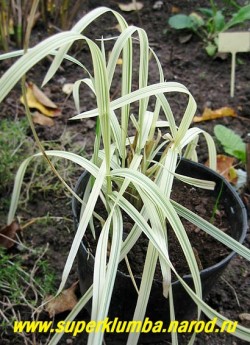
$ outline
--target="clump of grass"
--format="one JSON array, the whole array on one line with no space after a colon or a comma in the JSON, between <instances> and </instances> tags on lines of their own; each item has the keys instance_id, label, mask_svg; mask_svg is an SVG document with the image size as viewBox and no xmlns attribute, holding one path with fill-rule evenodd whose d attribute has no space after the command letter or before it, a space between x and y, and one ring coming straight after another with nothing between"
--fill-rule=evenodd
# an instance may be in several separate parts
<instances>
[{"instance_id":1,"label":"clump of grass","mask_svg":"<svg viewBox=\"0 0 250 345\"><path fill-rule=\"evenodd\" d=\"M3 195L8 195L12 187L15 175L21 161L22 161L28 156L33 154L38 151L35 143L32 143L33 139L28 134L29 125L27 119L23 118L18 120L11 120L5 119L0 122L0 135L1 139L0 144L0 155L1 159L0 166L0 193ZM58 195L63 193L64 187L55 177L43 159L39 159L29 168L28 177L29 182L25 184L22 200L26 202L31 197L34 191L47 195L52 193ZM61 175L73 186L72 176L76 173L73 164L68 161L55 159L53 162ZM47 149L63 150L66 146L74 145L72 142L72 136L69 132L65 132L58 140L42 142ZM75 151L84 155L84 148L78 146ZM42 174L43 179L39 178Z\"/></svg>"},{"instance_id":2,"label":"clump of grass","mask_svg":"<svg viewBox=\"0 0 250 345\"><path fill-rule=\"evenodd\" d=\"M30 302L39 297L43 298L47 294L51 293L54 289L55 276L52 269L49 266L48 261L44 258L47 248L41 252L37 251L30 251L30 254L19 252L15 254L8 253L5 249L0 247L0 255L1 277L0 287L2 298L7 296L13 304L19 304L22 300L22 296L27 298Z\"/></svg>"},{"instance_id":3,"label":"clump of grass","mask_svg":"<svg viewBox=\"0 0 250 345\"><path fill-rule=\"evenodd\" d=\"M16 121L5 119L0 122L0 155L1 159L0 166L0 192L7 192L11 185L14 179L15 174L21 161L28 155L32 153L31 150L32 145L30 144L31 139L27 137L27 131L29 126L28 122L26 118L19 120L14 120Z\"/></svg>"}]
</instances>

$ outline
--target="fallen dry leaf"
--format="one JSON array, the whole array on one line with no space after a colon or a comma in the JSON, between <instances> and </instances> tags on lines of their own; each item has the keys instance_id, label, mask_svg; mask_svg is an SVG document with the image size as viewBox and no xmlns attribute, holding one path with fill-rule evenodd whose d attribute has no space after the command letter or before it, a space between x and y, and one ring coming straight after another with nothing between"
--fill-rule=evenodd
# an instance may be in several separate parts
<instances>
[{"instance_id":1,"label":"fallen dry leaf","mask_svg":"<svg viewBox=\"0 0 250 345\"><path fill-rule=\"evenodd\" d=\"M54 126L54 120L52 118L45 116L37 111L36 112L32 114L32 118L34 123L39 124L43 126L47 126L50 127Z\"/></svg>"},{"instance_id":2,"label":"fallen dry leaf","mask_svg":"<svg viewBox=\"0 0 250 345\"><path fill-rule=\"evenodd\" d=\"M237 117L237 114L234 109L233 109L229 107L221 107L223 108L218 108L220 109L213 110L209 108L205 108L203 113L202 116L196 116L193 118L193 122L198 122L211 120L227 116Z\"/></svg>"},{"instance_id":3,"label":"fallen dry leaf","mask_svg":"<svg viewBox=\"0 0 250 345\"><path fill-rule=\"evenodd\" d=\"M235 159L232 157L224 155L220 154L222 155L217 155L217 172L221 175L228 181L231 183L236 184L238 179L237 172L234 168L233 164L234 166ZM205 164L208 165L208 162Z\"/></svg>"},{"instance_id":4,"label":"fallen dry leaf","mask_svg":"<svg viewBox=\"0 0 250 345\"><path fill-rule=\"evenodd\" d=\"M34 108L38 110L43 114L47 116L52 117L59 116L61 113L58 107L34 84L32 83L28 83L27 87L26 98L27 96L27 101L29 108ZM24 98L25 97L21 96L20 100L23 105L24 103Z\"/></svg>"},{"instance_id":5,"label":"fallen dry leaf","mask_svg":"<svg viewBox=\"0 0 250 345\"><path fill-rule=\"evenodd\" d=\"M119 8L123 11L128 12L137 10L141 10L143 7L144 6L143 3L135 1L127 4L118 3Z\"/></svg>"},{"instance_id":6,"label":"fallen dry leaf","mask_svg":"<svg viewBox=\"0 0 250 345\"><path fill-rule=\"evenodd\" d=\"M21 231L20 225L15 221L14 220L11 224L4 227L0 230L0 246L1 246L7 249L11 248L15 243L12 241L17 239L16 238L17 233Z\"/></svg>"},{"instance_id":7,"label":"fallen dry leaf","mask_svg":"<svg viewBox=\"0 0 250 345\"><path fill-rule=\"evenodd\" d=\"M30 88L31 88L35 97L39 102L45 106L53 109L57 109L58 108L56 104L49 99L34 83L30 82L28 84L29 89Z\"/></svg>"},{"instance_id":8,"label":"fallen dry leaf","mask_svg":"<svg viewBox=\"0 0 250 345\"><path fill-rule=\"evenodd\" d=\"M192 33L191 34L181 35L178 39L181 44L184 44L191 40L192 36L193 36Z\"/></svg>"},{"instance_id":9,"label":"fallen dry leaf","mask_svg":"<svg viewBox=\"0 0 250 345\"><path fill-rule=\"evenodd\" d=\"M45 309L48 313L50 318L54 317L56 315L65 311L68 311L73 309L77 302L77 298L75 294L75 291L77 287L78 282L75 282L75 283L71 285L71 287L67 289L62 291L61 294L55 297L51 295L46 297L45 302L48 301L46 305Z\"/></svg>"}]
</instances>

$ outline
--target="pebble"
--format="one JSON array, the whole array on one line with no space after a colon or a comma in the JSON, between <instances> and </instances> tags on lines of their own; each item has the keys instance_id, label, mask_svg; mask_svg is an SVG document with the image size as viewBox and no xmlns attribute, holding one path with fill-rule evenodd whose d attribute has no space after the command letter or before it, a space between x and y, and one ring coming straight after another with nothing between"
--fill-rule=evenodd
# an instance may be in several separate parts
<instances>
[{"instance_id":1,"label":"pebble","mask_svg":"<svg viewBox=\"0 0 250 345\"><path fill-rule=\"evenodd\" d=\"M161 0L157 1L154 3L152 8L154 9L152 10L158 10L162 9L164 3L162 2L164 1L159 1Z\"/></svg>"}]
</instances>

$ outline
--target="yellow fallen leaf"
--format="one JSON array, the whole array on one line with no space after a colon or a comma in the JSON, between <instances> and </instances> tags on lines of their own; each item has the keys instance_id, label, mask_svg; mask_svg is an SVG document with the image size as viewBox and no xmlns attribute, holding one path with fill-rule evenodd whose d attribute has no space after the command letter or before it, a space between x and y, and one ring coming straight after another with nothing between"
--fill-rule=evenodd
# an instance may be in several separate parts
<instances>
[{"instance_id":1,"label":"yellow fallen leaf","mask_svg":"<svg viewBox=\"0 0 250 345\"><path fill-rule=\"evenodd\" d=\"M67 289L62 291L58 296L54 297L50 295L46 297L45 302L49 301L46 305L45 309L48 313L50 317L51 318L60 313L71 310L73 309L77 302L77 298L75 294L75 292L78 282L75 282L71 287Z\"/></svg>"},{"instance_id":2,"label":"yellow fallen leaf","mask_svg":"<svg viewBox=\"0 0 250 345\"><path fill-rule=\"evenodd\" d=\"M237 114L234 109L233 109L229 107L223 107L215 110L213 110L209 108L205 108L203 113L202 116L196 116L193 118L193 122L199 122L211 120L227 116L237 117Z\"/></svg>"},{"instance_id":3,"label":"yellow fallen leaf","mask_svg":"<svg viewBox=\"0 0 250 345\"><path fill-rule=\"evenodd\" d=\"M119 8L123 11L128 12L137 10L141 10L143 7L144 6L143 3L137 1L133 1L133 2L126 4L118 3Z\"/></svg>"},{"instance_id":4,"label":"yellow fallen leaf","mask_svg":"<svg viewBox=\"0 0 250 345\"><path fill-rule=\"evenodd\" d=\"M52 118L45 116L37 111L36 112L32 114L32 118L34 123L39 124L43 126L47 126L50 127L54 126L54 120Z\"/></svg>"},{"instance_id":5,"label":"yellow fallen leaf","mask_svg":"<svg viewBox=\"0 0 250 345\"><path fill-rule=\"evenodd\" d=\"M30 82L27 86L26 93L27 101L29 108L34 108L38 110L43 114L47 116L52 117L59 116L61 113L58 107L51 101L48 98L35 84L31 83ZM25 97L21 96L20 100L23 105L24 103L24 98Z\"/></svg>"}]
</instances>

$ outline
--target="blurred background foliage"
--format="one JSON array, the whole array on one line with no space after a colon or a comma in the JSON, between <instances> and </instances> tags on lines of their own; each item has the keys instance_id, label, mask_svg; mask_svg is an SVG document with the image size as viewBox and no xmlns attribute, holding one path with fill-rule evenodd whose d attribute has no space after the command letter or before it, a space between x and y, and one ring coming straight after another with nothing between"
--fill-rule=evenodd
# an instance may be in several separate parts
<instances>
[{"instance_id":1,"label":"blurred background foliage","mask_svg":"<svg viewBox=\"0 0 250 345\"><path fill-rule=\"evenodd\" d=\"M7 52L11 47L18 48L22 48L24 37L29 19L29 14L32 6L33 0L0 0L0 48ZM36 14L33 20L32 26L40 25L41 29L48 32L52 31L68 30L76 16L82 2L81 0L40 0Z\"/></svg>"}]
</instances>

